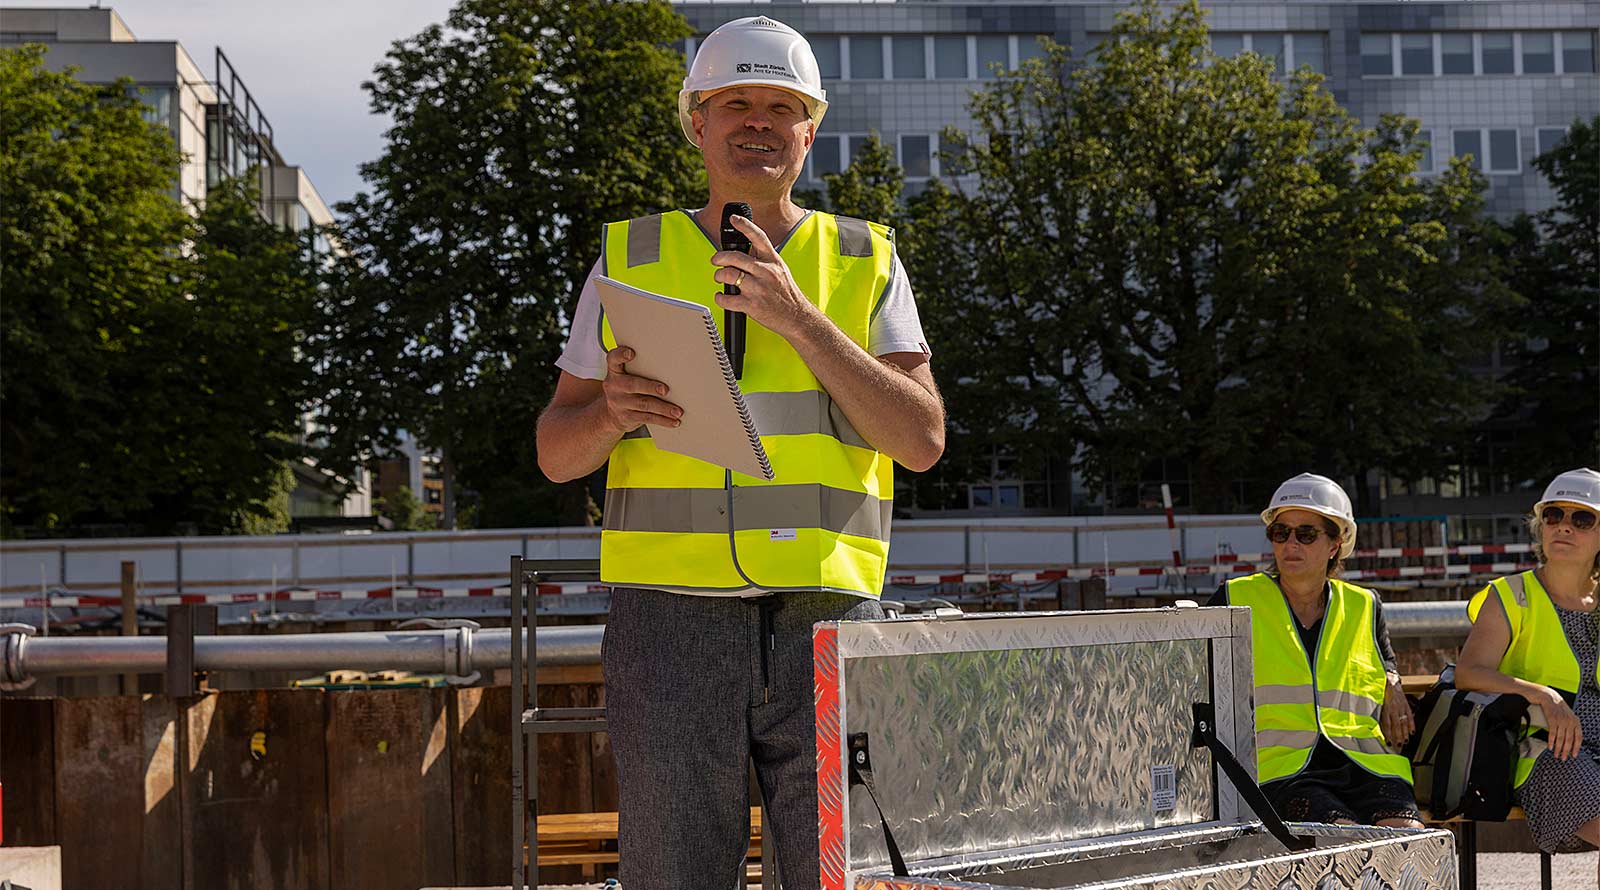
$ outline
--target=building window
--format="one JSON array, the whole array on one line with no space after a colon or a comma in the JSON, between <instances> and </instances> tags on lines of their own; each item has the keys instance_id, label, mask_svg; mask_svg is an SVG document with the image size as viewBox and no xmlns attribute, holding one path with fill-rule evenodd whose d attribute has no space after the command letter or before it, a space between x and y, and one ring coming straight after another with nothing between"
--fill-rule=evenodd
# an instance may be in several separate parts
<instances>
[{"instance_id":1,"label":"building window","mask_svg":"<svg viewBox=\"0 0 1600 890\"><path fill-rule=\"evenodd\" d=\"M1251 38L1251 48L1254 53L1272 62L1274 75L1282 75L1285 69L1284 48L1284 39L1282 34L1253 34Z\"/></svg>"},{"instance_id":2,"label":"building window","mask_svg":"<svg viewBox=\"0 0 1600 890\"><path fill-rule=\"evenodd\" d=\"M927 135L912 135L904 134L899 137L899 158L905 177L909 179L922 179L931 176L931 162L930 139Z\"/></svg>"},{"instance_id":3,"label":"building window","mask_svg":"<svg viewBox=\"0 0 1600 890\"><path fill-rule=\"evenodd\" d=\"M1367 76L1392 76L1394 72L1393 62L1392 35L1386 33L1382 34L1362 34L1361 39L1361 53L1362 75Z\"/></svg>"},{"instance_id":4,"label":"building window","mask_svg":"<svg viewBox=\"0 0 1600 890\"><path fill-rule=\"evenodd\" d=\"M126 89L129 95L140 100L144 106L140 112L146 122L155 125L170 126L172 115L172 105L175 94L174 88L157 86L131 86Z\"/></svg>"},{"instance_id":5,"label":"building window","mask_svg":"<svg viewBox=\"0 0 1600 890\"><path fill-rule=\"evenodd\" d=\"M1442 73L1446 75L1471 75L1475 73L1473 45L1473 36L1469 33L1447 33L1441 35L1441 51Z\"/></svg>"},{"instance_id":6,"label":"building window","mask_svg":"<svg viewBox=\"0 0 1600 890\"><path fill-rule=\"evenodd\" d=\"M1212 33L1211 38L1212 50L1216 56L1226 58L1235 57L1244 50L1244 35L1231 33Z\"/></svg>"},{"instance_id":7,"label":"building window","mask_svg":"<svg viewBox=\"0 0 1600 890\"><path fill-rule=\"evenodd\" d=\"M1046 57L1046 51L1041 42L1043 35L1020 35L1016 37L1017 47L1017 68L1022 67L1023 63L1032 58L1042 58Z\"/></svg>"},{"instance_id":8,"label":"building window","mask_svg":"<svg viewBox=\"0 0 1600 890\"><path fill-rule=\"evenodd\" d=\"M848 42L850 67L849 75L850 79L882 79L884 75L883 52L882 40L879 36L863 35L850 38Z\"/></svg>"},{"instance_id":9,"label":"building window","mask_svg":"<svg viewBox=\"0 0 1600 890\"><path fill-rule=\"evenodd\" d=\"M1536 141L1537 155L1544 155L1555 149L1558 144L1564 139L1567 131L1565 127L1541 127L1536 130Z\"/></svg>"},{"instance_id":10,"label":"building window","mask_svg":"<svg viewBox=\"0 0 1600 890\"><path fill-rule=\"evenodd\" d=\"M834 80L842 78L840 48L840 38L832 36L810 38L809 41L818 63L820 77L825 80Z\"/></svg>"},{"instance_id":11,"label":"building window","mask_svg":"<svg viewBox=\"0 0 1600 890\"><path fill-rule=\"evenodd\" d=\"M1512 174L1520 172L1520 143L1517 129L1490 129L1488 133L1489 161L1486 173Z\"/></svg>"},{"instance_id":12,"label":"building window","mask_svg":"<svg viewBox=\"0 0 1600 890\"><path fill-rule=\"evenodd\" d=\"M1483 169L1482 132L1473 128L1473 130L1458 130L1453 132L1452 156L1458 158L1470 156L1479 169Z\"/></svg>"},{"instance_id":13,"label":"building window","mask_svg":"<svg viewBox=\"0 0 1600 890\"><path fill-rule=\"evenodd\" d=\"M1522 54L1522 74L1540 75L1555 74L1555 59L1554 34L1550 32L1536 32L1521 34Z\"/></svg>"},{"instance_id":14,"label":"building window","mask_svg":"<svg viewBox=\"0 0 1600 890\"><path fill-rule=\"evenodd\" d=\"M1595 73L1594 32L1585 31L1581 32L1574 31L1561 33L1561 51L1564 74Z\"/></svg>"},{"instance_id":15,"label":"building window","mask_svg":"<svg viewBox=\"0 0 1600 890\"><path fill-rule=\"evenodd\" d=\"M964 144L958 140L952 140L942 132L939 137L939 149L940 155L938 159L941 175L949 177L956 177L966 175L971 172L964 160Z\"/></svg>"},{"instance_id":16,"label":"building window","mask_svg":"<svg viewBox=\"0 0 1600 890\"><path fill-rule=\"evenodd\" d=\"M814 141L809 153L808 162L811 166L811 179L821 180L823 176L838 173L842 171L841 154L841 137L837 135L818 135Z\"/></svg>"},{"instance_id":17,"label":"building window","mask_svg":"<svg viewBox=\"0 0 1600 890\"><path fill-rule=\"evenodd\" d=\"M933 38L935 77L943 79L969 79L967 52L967 38L963 36L937 36Z\"/></svg>"},{"instance_id":18,"label":"building window","mask_svg":"<svg viewBox=\"0 0 1600 890\"><path fill-rule=\"evenodd\" d=\"M1507 75L1515 73L1515 65L1512 34L1505 32L1492 32L1481 34L1481 51L1482 73L1486 75Z\"/></svg>"},{"instance_id":19,"label":"building window","mask_svg":"<svg viewBox=\"0 0 1600 890\"><path fill-rule=\"evenodd\" d=\"M847 136L848 151L843 163L847 165L856 160L869 138L867 134L856 134ZM880 137L890 156L890 162L897 162L897 156L895 140L884 140Z\"/></svg>"},{"instance_id":20,"label":"building window","mask_svg":"<svg viewBox=\"0 0 1600 890\"><path fill-rule=\"evenodd\" d=\"M976 42L978 75L980 79L995 79L995 66L1001 69L1011 68L1010 51L1010 37L1002 35L978 35Z\"/></svg>"},{"instance_id":21,"label":"building window","mask_svg":"<svg viewBox=\"0 0 1600 890\"><path fill-rule=\"evenodd\" d=\"M925 43L923 37L893 37L891 41L893 61L893 77L897 80L920 80L926 78Z\"/></svg>"},{"instance_id":22,"label":"building window","mask_svg":"<svg viewBox=\"0 0 1600 890\"><path fill-rule=\"evenodd\" d=\"M1292 40L1293 64L1295 68L1308 67L1318 73L1327 74L1325 36L1321 34L1294 34Z\"/></svg>"},{"instance_id":23,"label":"building window","mask_svg":"<svg viewBox=\"0 0 1600 890\"><path fill-rule=\"evenodd\" d=\"M1408 76L1430 76L1434 75L1433 40L1431 34L1404 34L1400 36L1401 52L1401 74Z\"/></svg>"},{"instance_id":24,"label":"building window","mask_svg":"<svg viewBox=\"0 0 1600 890\"><path fill-rule=\"evenodd\" d=\"M1433 136L1431 130L1421 130L1418 134L1417 142L1421 155L1418 164L1418 172L1427 174L1435 171L1432 146Z\"/></svg>"}]
</instances>

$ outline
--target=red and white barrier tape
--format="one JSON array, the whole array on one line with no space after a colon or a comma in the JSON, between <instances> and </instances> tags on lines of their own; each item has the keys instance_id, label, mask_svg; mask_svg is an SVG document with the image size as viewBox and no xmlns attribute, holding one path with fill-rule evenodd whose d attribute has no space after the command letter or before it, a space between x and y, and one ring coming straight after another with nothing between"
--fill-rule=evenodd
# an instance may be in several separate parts
<instances>
[{"instance_id":1,"label":"red and white barrier tape","mask_svg":"<svg viewBox=\"0 0 1600 890\"><path fill-rule=\"evenodd\" d=\"M1109 577L1156 577L1168 575L1228 575L1248 573L1266 568L1256 561L1270 558L1270 554L1237 554L1209 565L1071 568L1025 572L921 574L892 574L887 577L888 584L910 586L956 583L1024 584ZM509 586L458 588L413 587L360 590L282 590L274 592L219 594L157 594L136 597L139 604L158 606L185 604L236 604L338 600L419 599L509 596ZM1415 578L1506 574L1536 567L1527 561L1391 567L1345 571L1341 577L1349 580ZM0 608L77 607L113 607L121 605L120 595L32 595L28 596L0 596ZM609 586L587 582L538 584L539 595L606 592ZM1527 552L1528 545L1484 545L1449 549L1462 555ZM1444 548L1426 548L1430 553L1400 553L1397 547L1392 555L1443 555ZM1369 551L1378 558L1390 557L1389 551Z\"/></svg>"},{"instance_id":2,"label":"red and white barrier tape","mask_svg":"<svg viewBox=\"0 0 1600 890\"><path fill-rule=\"evenodd\" d=\"M367 590L288 590L259 593L211 594L163 594L138 596L136 601L142 605L212 604L210 605L335 600L414 599L509 596L510 586L447 589L430 587L382 588ZM0 608L52 607L87 607L120 606L121 596L71 595L52 595L47 598L39 596L0 596ZM609 586L586 583L538 584L538 593L542 595L609 591Z\"/></svg>"},{"instance_id":3,"label":"red and white barrier tape","mask_svg":"<svg viewBox=\"0 0 1600 890\"><path fill-rule=\"evenodd\" d=\"M1421 557L1467 556L1531 553L1532 544L1518 544L1488 545L1466 545L1454 547L1434 546L1430 547L1358 549L1352 553L1352 559L1391 559ZM1264 562L1271 559L1271 552L1263 553L1233 554L1218 555L1216 564L1228 565L1238 562Z\"/></svg>"}]
</instances>

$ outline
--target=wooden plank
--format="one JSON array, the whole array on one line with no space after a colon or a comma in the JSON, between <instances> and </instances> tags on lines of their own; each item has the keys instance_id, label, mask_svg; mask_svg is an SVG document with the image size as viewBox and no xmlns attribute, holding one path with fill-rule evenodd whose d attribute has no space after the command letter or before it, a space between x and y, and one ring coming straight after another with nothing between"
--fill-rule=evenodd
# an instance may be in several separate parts
<instances>
[{"instance_id":1,"label":"wooden plank","mask_svg":"<svg viewBox=\"0 0 1600 890\"><path fill-rule=\"evenodd\" d=\"M504 882L511 860L510 813L510 768L511 698L509 686L451 689L451 741L456 883L463 885L486 885Z\"/></svg>"},{"instance_id":2,"label":"wooden plank","mask_svg":"<svg viewBox=\"0 0 1600 890\"><path fill-rule=\"evenodd\" d=\"M186 710L189 763L186 793L194 887L263 890L282 887L330 888L328 837L328 793L326 764L324 694L317 690L278 689L238 691L193 699Z\"/></svg>"},{"instance_id":3,"label":"wooden plank","mask_svg":"<svg viewBox=\"0 0 1600 890\"><path fill-rule=\"evenodd\" d=\"M81 699L59 699L55 701L56 814L59 844L62 848L62 887L90 887L147 888L140 873L143 859L144 775L141 701L134 696Z\"/></svg>"},{"instance_id":4,"label":"wooden plank","mask_svg":"<svg viewBox=\"0 0 1600 890\"><path fill-rule=\"evenodd\" d=\"M539 748L539 764L537 814L593 811L593 786L590 768L590 746L586 735L579 733L544 733L537 736ZM581 687L571 686L540 687L537 692L539 706L545 708L568 708L589 706L591 700L582 696Z\"/></svg>"},{"instance_id":5,"label":"wooden plank","mask_svg":"<svg viewBox=\"0 0 1600 890\"><path fill-rule=\"evenodd\" d=\"M342 888L386 888L444 885L454 882L451 777L446 689L396 689L327 693L326 739L331 886Z\"/></svg>"},{"instance_id":6,"label":"wooden plank","mask_svg":"<svg viewBox=\"0 0 1600 890\"><path fill-rule=\"evenodd\" d=\"M57 844L55 783L54 708L52 699L27 699L0 697L0 781L5 787L2 815L4 842L11 846L48 846Z\"/></svg>"},{"instance_id":7,"label":"wooden plank","mask_svg":"<svg viewBox=\"0 0 1600 890\"><path fill-rule=\"evenodd\" d=\"M537 814L594 811L589 737L582 733L546 733L537 735L535 742L539 747ZM572 685L548 686L541 684L537 690L537 702L543 708L566 708L587 706L591 700L583 695L585 689L593 690L597 687ZM597 876L574 866L554 867L543 870L540 875L542 882L556 884L585 882Z\"/></svg>"},{"instance_id":8,"label":"wooden plank","mask_svg":"<svg viewBox=\"0 0 1600 890\"><path fill-rule=\"evenodd\" d=\"M143 762L142 787L144 806L142 854L140 873L145 887L178 888L183 887L184 863L183 839L185 830L180 777L184 775L181 763L179 737L181 726L178 706L172 698L161 695L148 695L141 698L141 747Z\"/></svg>"},{"instance_id":9,"label":"wooden plank","mask_svg":"<svg viewBox=\"0 0 1600 890\"><path fill-rule=\"evenodd\" d=\"M540 815L537 821L537 836L541 843L546 841L555 842L591 840L615 840L618 831L619 819L617 812L595 812L591 813L566 813ZM761 807L751 807L750 812L751 837L760 838L762 831Z\"/></svg>"}]
</instances>

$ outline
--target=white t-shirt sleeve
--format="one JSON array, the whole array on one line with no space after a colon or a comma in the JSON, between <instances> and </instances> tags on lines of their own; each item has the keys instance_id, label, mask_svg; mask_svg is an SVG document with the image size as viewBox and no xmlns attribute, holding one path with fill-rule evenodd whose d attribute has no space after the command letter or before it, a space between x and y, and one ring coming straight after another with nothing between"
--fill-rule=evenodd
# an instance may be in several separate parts
<instances>
[{"instance_id":1,"label":"white t-shirt sleeve","mask_svg":"<svg viewBox=\"0 0 1600 890\"><path fill-rule=\"evenodd\" d=\"M891 280L874 308L869 328L869 339L872 355L879 356L894 353L919 353L932 356L921 325L909 279L896 253L892 259ZM583 379L603 380L606 375L605 353L599 338L600 304L594 279L602 273L601 262L597 260L582 288L572 321L568 339L556 364L561 370Z\"/></svg>"},{"instance_id":2,"label":"white t-shirt sleeve","mask_svg":"<svg viewBox=\"0 0 1600 890\"><path fill-rule=\"evenodd\" d=\"M891 279L879 303L875 306L869 329L869 339L872 355L879 356L894 353L919 353L932 356L921 324L910 282L896 251L892 259Z\"/></svg>"},{"instance_id":3,"label":"white t-shirt sleeve","mask_svg":"<svg viewBox=\"0 0 1600 890\"><path fill-rule=\"evenodd\" d=\"M607 370L605 355L599 336L600 312L601 307L594 279L602 273L602 261L597 259L582 287L572 321L568 340L556 362L557 367L576 377L603 381Z\"/></svg>"}]
</instances>

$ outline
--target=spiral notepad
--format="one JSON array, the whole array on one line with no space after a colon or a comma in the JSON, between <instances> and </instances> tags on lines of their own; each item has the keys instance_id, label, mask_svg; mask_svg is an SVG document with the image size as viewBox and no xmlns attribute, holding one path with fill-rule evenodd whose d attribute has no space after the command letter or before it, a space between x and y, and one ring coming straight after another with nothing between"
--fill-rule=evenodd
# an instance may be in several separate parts
<instances>
[{"instance_id":1,"label":"spiral notepad","mask_svg":"<svg viewBox=\"0 0 1600 890\"><path fill-rule=\"evenodd\" d=\"M633 349L636 357L626 366L629 374L661 381L670 388L666 399L684 409L681 426L671 427L652 424L647 426L655 447L703 460L750 476L773 480L774 474L709 308L692 302L656 294L601 276L596 278L598 295L617 342Z\"/></svg>"}]
</instances>

